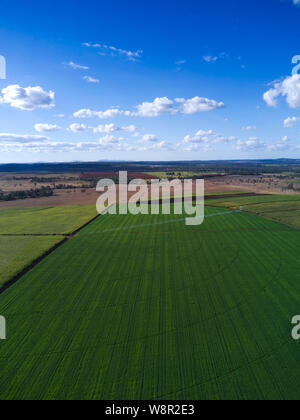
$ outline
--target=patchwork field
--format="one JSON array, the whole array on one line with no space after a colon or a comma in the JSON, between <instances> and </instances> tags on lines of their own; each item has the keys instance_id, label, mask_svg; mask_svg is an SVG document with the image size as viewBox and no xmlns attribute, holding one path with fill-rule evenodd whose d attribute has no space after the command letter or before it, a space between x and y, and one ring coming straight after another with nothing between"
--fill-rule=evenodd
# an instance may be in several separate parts
<instances>
[{"instance_id":1,"label":"patchwork field","mask_svg":"<svg viewBox=\"0 0 300 420\"><path fill-rule=\"evenodd\" d=\"M6 237L0 236L0 288L6 283L21 272L24 268L28 266L42 255L61 241L63 240L63 236L36 237L20 236L12 236Z\"/></svg>"},{"instance_id":2,"label":"patchwork field","mask_svg":"<svg viewBox=\"0 0 300 420\"><path fill-rule=\"evenodd\" d=\"M299 344L291 339L291 318L299 312L300 290L300 232L285 225L250 214L207 207L204 225L197 227L187 227L179 216L102 216L64 244L0 296L0 313L7 318L8 339L0 344L0 399L286 399L300 399L300 357Z\"/></svg>"},{"instance_id":3,"label":"patchwork field","mask_svg":"<svg viewBox=\"0 0 300 420\"><path fill-rule=\"evenodd\" d=\"M15 235L20 234L34 234L38 235L49 234L69 234L88 222L97 215L95 205L89 205L87 206L72 206L50 207L35 207L23 208L1 209L0 214L0 235L7 234L11 234Z\"/></svg>"},{"instance_id":4,"label":"patchwork field","mask_svg":"<svg viewBox=\"0 0 300 420\"><path fill-rule=\"evenodd\" d=\"M89 221L96 216L95 206L66 206L64 207L54 207L46 208L40 207L26 208L4 209L0 210L0 288L6 283L20 273L34 261L64 239L64 235L68 235Z\"/></svg>"},{"instance_id":5,"label":"patchwork field","mask_svg":"<svg viewBox=\"0 0 300 420\"><path fill-rule=\"evenodd\" d=\"M224 198L210 201L209 204L234 209L239 209L241 205L243 206L246 211L258 214L264 217L276 220L280 222L285 223L300 229L300 195L265 195L267 196L248 197Z\"/></svg>"}]
</instances>

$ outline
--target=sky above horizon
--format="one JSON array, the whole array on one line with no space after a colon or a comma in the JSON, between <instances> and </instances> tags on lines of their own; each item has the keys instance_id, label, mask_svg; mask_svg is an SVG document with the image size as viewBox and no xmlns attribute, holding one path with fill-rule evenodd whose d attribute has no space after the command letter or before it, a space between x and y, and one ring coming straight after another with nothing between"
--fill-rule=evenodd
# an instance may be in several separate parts
<instances>
[{"instance_id":1,"label":"sky above horizon","mask_svg":"<svg viewBox=\"0 0 300 420\"><path fill-rule=\"evenodd\" d=\"M128 0L103 1L87 0L82 4L56 0L39 2L31 0L13 1L2 0L0 20L0 163L84 161L111 160L199 160L285 158L300 158L300 0L203 1L187 0Z\"/></svg>"}]
</instances>

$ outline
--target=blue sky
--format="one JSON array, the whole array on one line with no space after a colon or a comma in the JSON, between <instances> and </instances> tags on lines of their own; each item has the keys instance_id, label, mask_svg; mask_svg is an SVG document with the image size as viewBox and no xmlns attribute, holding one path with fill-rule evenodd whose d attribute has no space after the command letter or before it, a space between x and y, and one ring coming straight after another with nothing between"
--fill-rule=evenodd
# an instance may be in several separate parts
<instances>
[{"instance_id":1,"label":"blue sky","mask_svg":"<svg viewBox=\"0 0 300 420\"><path fill-rule=\"evenodd\" d=\"M298 0L217 0L213 1L177 0L142 0L86 1L82 4L68 1L25 1L12 1L2 0L0 20L0 55L6 59L6 78L0 80L0 162L72 161L77 160L192 160L300 157L300 78L291 59L300 54L300 6Z\"/></svg>"}]
</instances>

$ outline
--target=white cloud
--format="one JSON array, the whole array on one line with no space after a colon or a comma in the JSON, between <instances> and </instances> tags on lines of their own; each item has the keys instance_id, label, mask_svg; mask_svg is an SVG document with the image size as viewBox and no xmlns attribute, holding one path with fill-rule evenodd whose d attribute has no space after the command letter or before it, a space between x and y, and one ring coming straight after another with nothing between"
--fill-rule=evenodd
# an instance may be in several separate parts
<instances>
[{"instance_id":1,"label":"white cloud","mask_svg":"<svg viewBox=\"0 0 300 420\"><path fill-rule=\"evenodd\" d=\"M107 135L99 139L99 144L103 146L103 145L106 146L114 144L116 141L116 140L115 136L111 135Z\"/></svg>"},{"instance_id":2,"label":"white cloud","mask_svg":"<svg viewBox=\"0 0 300 420\"><path fill-rule=\"evenodd\" d=\"M295 108L300 107L300 74L296 74L288 77L280 82L276 81L271 89L264 93L263 97L268 106L272 107L276 107L278 103L278 99L281 95L286 98L286 101L290 108Z\"/></svg>"},{"instance_id":3,"label":"white cloud","mask_svg":"<svg viewBox=\"0 0 300 420\"><path fill-rule=\"evenodd\" d=\"M107 135L101 138L100 137L98 144L98 148L101 150L106 150L123 151L127 152L136 150L138 149L134 146L127 143L126 144L127 139L123 138L116 138L115 136L111 135Z\"/></svg>"},{"instance_id":4,"label":"white cloud","mask_svg":"<svg viewBox=\"0 0 300 420\"><path fill-rule=\"evenodd\" d=\"M71 124L69 128L70 130L71 131L75 133L85 132L89 130L91 128L87 126L84 124L80 124L74 123L72 124Z\"/></svg>"},{"instance_id":5,"label":"white cloud","mask_svg":"<svg viewBox=\"0 0 300 420\"><path fill-rule=\"evenodd\" d=\"M106 134L112 133L118 131L119 131L119 129L116 125L112 123L113 124L99 125L98 127L94 128L94 133L108 133Z\"/></svg>"},{"instance_id":6,"label":"white cloud","mask_svg":"<svg viewBox=\"0 0 300 420\"><path fill-rule=\"evenodd\" d=\"M37 132L55 132L61 130L61 127L57 125L48 124L44 124L38 123L40 124L35 124L35 126L34 127Z\"/></svg>"},{"instance_id":7,"label":"white cloud","mask_svg":"<svg viewBox=\"0 0 300 420\"><path fill-rule=\"evenodd\" d=\"M112 123L113 124L99 125L98 127L94 128L94 133L104 133L108 134L113 133L119 131L123 131L131 133L135 132L137 128L135 127L137 126L131 125L127 126L119 127Z\"/></svg>"},{"instance_id":8,"label":"white cloud","mask_svg":"<svg viewBox=\"0 0 300 420\"><path fill-rule=\"evenodd\" d=\"M223 59L229 56L228 55L228 54L224 52L219 54L214 56L215 55L208 55L203 57L203 60L208 63L214 63L218 61L219 59Z\"/></svg>"},{"instance_id":9,"label":"white cloud","mask_svg":"<svg viewBox=\"0 0 300 420\"><path fill-rule=\"evenodd\" d=\"M3 96L0 96L0 103L8 104L12 107L19 109L28 111L32 111L41 108L51 108L55 106L54 101L55 93L51 91L47 92L40 87L30 87L24 88L16 84L17 85L11 85L1 90Z\"/></svg>"},{"instance_id":10,"label":"white cloud","mask_svg":"<svg viewBox=\"0 0 300 420\"><path fill-rule=\"evenodd\" d=\"M174 102L166 97L161 97L163 98L157 98L152 102L145 102L137 106L137 115L143 117L155 117L166 114L175 114L179 111L178 110L174 108Z\"/></svg>"},{"instance_id":11,"label":"white cloud","mask_svg":"<svg viewBox=\"0 0 300 420\"><path fill-rule=\"evenodd\" d=\"M48 137L41 136L37 135L20 135L16 134L0 133L0 143L22 143L41 142L45 142L49 140Z\"/></svg>"},{"instance_id":12,"label":"white cloud","mask_svg":"<svg viewBox=\"0 0 300 420\"><path fill-rule=\"evenodd\" d=\"M243 129L241 130L246 131L256 131L257 129L257 127L255 126L246 126L241 128Z\"/></svg>"},{"instance_id":13,"label":"white cloud","mask_svg":"<svg viewBox=\"0 0 300 420\"><path fill-rule=\"evenodd\" d=\"M281 138L281 139L278 143L268 146L268 150L271 151L284 151L289 149L291 144L291 143L290 139L286 136L285 136Z\"/></svg>"},{"instance_id":14,"label":"white cloud","mask_svg":"<svg viewBox=\"0 0 300 420\"><path fill-rule=\"evenodd\" d=\"M236 149L239 150L248 151L252 151L262 149L266 149L267 145L258 138L256 137L251 137L246 141L237 140Z\"/></svg>"},{"instance_id":15,"label":"white cloud","mask_svg":"<svg viewBox=\"0 0 300 420\"><path fill-rule=\"evenodd\" d=\"M237 138L233 136L226 136L217 133L212 130L200 130L194 135L188 135L183 139L183 143L186 144L206 144L225 143L229 143L235 141L237 141Z\"/></svg>"},{"instance_id":16,"label":"white cloud","mask_svg":"<svg viewBox=\"0 0 300 420\"><path fill-rule=\"evenodd\" d=\"M153 142L157 142L158 140L157 136L153 134L145 134L139 142L142 143Z\"/></svg>"},{"instance_id":17,"label":"white cloud","mask_svg":"<svg viewBox=\"0 0 300 420\"><path fill-rule=\"evenodd\" d=\"M300 117L288 117L288 118L284 120L284 127L287 128L293 128L295 124L299 121L300 121Z\"/></svg>"},{"instance_id":18,"label":"white cloud","mask_svg":"<svg viewBox=\"0 0 300 420\"><path fill-rule=\"evenodd\" d=\"M128 111L122 111L118 109L112 109L114 108L103 111L95 111L88 109L82 109L78 111L73 114L75 118L83 118L81 119L88 118L97 117L100 119L108 119L123 115L128 116L132 115L133 114Z\"/></svg>"},{"instance_id":19,"label":"white cloud","mask_svg":"<svg viewBox=\"0 0 300 420\"><path fill-rule=\"evenodd\" d=\"M130 133L135 133L137 129L138 128L134 125L131 125L127 126L121 127L122 130Z\"/></svg>"},{"instance_id":20,"label":"white cloud","mask_svg":"<svg viewBox=\"0 0 300 420\"><path fill-rule=\"evenodd\" d=\"M217 56L205 56L204 55L203 60L209 63L215 62L220 58Z\"/></svg>"},{"instance_id":21,"label":"white cloud","mask_svg":"<svg viewBox=\"0 0 300 420\"><path fill-rule=\"evenodd\" d=\"M174 115L179 113L188 114L194 114L200 112L206 112L222 108L225 106L223 102L219 102L205 98L196 96L196 97L190 99L178 98L173 101L166 97L158 97L152 102L144 102L136 107L136 111L124 111L117 108L112 108L105 111L96 111L89 109L81 109L73 114L75 118L88 118L97 117L101 119L107 119L119 116L146 117L156 117L164 115Z\"/></svg>"},{"instance_id":22,"label":"white cloud","mask_svg":"<svg viewBox=\"0 0 300 420\"><path fill-rule=\"evenodd\" d=\"M116 46L111 46L103 44L95 43L83 43L83 46L90 48L99 49L101 50L101 55L105 55L108 53L113 56L118 55L124 56L128 58L131 61L136 61L142 57L143 51L144 50L139 50L135 51L127 50L115 47Z\"/></svg>"},{"instance_id":23,"label":"white cloud","mask_svg":"<svg viewBox=\"0 0 300 420\"><path fill-rule=\"evenodd\" d=\"M161 141L157 143L156 142L150 146L144 146L139 148L139 151L143 152L154 151L173 151L174 149L174 147L172 143L167 141Z\"/></svg>"},{"instance_id":24,"label":"white cloud","mask_svg":"<svg viewBox=\"0 0 300 420\"><path fill-rule=\"evenodd\" d=\"M63 63L63 65L67 66L74 70L89 70L89 67L87 66L77 64L72 61L71 61L67 63Z\"/></svg>"},{"instance_id":25,"label":"white cloud","mask_svg":"<svg viewBox=\"0 0 300 420\"><path fill-rule=\"evenodd\" d=\"M172 143L164 140L158 143L153 146L152 147L153 150L170 150L168 151L174 150Z\"/></svg>"},{"instance_id":26,"label":"white cloud","mask_svg":"<svg viewBox=\"0 0 300 420\"><path fill-rule=\"evenodd\" d=\"M94 153L106 150L125 152L129 152L137 149L138 148L125 142L110 136L101 139L97 142L83 142L79 143L65 142L54 142L47 139L43 141L36 136L32 136L31 142L28 136L28 142L23 141L23 136L19 136L7 135L7 142L1 142L1 133L0 136L0 152L3 153L7 152L20 153L34 153L38 154L45 153L71 153L69 152L82 153L90 152Z\"/></svg>"},{"instance_id":27,"label":"white cloud","mask_svg":"<svg viewBox=\"0 0 300 420\"><path fill-rule=\"evenodd\" d=\"M179 98L175 100L176 102L181 104L180 111L184 114L194 114L200 112L206 112L211 111L217 109L223 108L225 105L223 102L219 102L205 98L199 97L197 96L193 98L186 100L182 98Z\"/></svg>"},{"instance_id":28,"label":"white cloud","mask_svg":"<svg viewBox=\"0 0 300 420\"><path fill-rule=\"evenodd\" d=\"M100 83L100 80L94 78L89 76L84 76L83 79L89 83L93 83L96 84Z\"/></svg>"}]
</instances>

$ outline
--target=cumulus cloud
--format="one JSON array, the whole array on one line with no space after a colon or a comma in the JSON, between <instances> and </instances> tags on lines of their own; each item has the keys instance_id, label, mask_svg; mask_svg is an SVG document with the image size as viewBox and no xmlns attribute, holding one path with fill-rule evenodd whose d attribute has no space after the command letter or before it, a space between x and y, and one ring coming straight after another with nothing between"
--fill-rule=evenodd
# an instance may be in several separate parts
<instances>
[{"instance_id":1,"label":"cumulus cloud","mask_svg":"<svg viewBox=\"0 0 300 420\"><path fill-rule=\"evenodd\" d=\"M74 123L70 125L69 130L75 133L85 132L89 130L91 128L89 127L84 124L80 124Z\"/></svg>"},{"instance_id":2,"label":"cumulus cloud","mask_svg":"<svg viewBox=\"0 0 300 420\"><path fill-rule=\"evenodd\" d=\"M113 124L99 125L98 127L94 128L94 133L107 133L107 134L115 132L119 130L119 129L116 125L112 123Z\"/></svg>"},{"instance_id":3,"label":"cumulus cloud","mask_svg":"<svg viewBox=\"0 0 300 420\"><path fill-rule=\"evenodd\" d=\"M117 138L113 135L107 135L99 139L98 144L98 148L101 150L106 150L123 151L127 152L135 150L137 150L136 146L126 143L127 139L123 138Z\"/></svg>"},{"instance_id":4,"label":"cumulus cloud","mask_svg":"<svg viewBox=\"0 0 300 420\"><path fill-rule=\"evenodd\" d=\"M284 127L287 128L293 128L295 124L299 121L300 121L300 117L288 117L288 118L284 120Z\"/></svg>"},{"instance_id":5,"label":"cumulus cloud","mask_svg":"<svg viewBox=\"0 0 300 420\"><path fill-rule=\"evenodd\" d=\"M105 134L113 133L119 131L123 131L131 133L135 132L137 128L135 127L137 126L131 125L127 126L119 127L112 123L113 124L99 125L98 127L94 128L94 133L107 133Z\"/></svg>"},{"instance_id":6,"label":"cumulus cloud","mask_svg":"<svg viewBox=\"0 0 300 420\"><path fill-rule=\"evenodd\" d=\"M166 97L161 97L163 98L157 98L152 102L144 102L136 107L137 109L137 114L138 116L147 117L155 117L166 114L175 114L179 111L178 110L174 108L174 102Z\"/></svg>"},{"instance_id":7,"label":"cumulus cloud","mask_svg":"<svg viewBox=\"0 0 300 420\"><path fill-rule=\"evenodd\" d=\"M292 76L289 76L282 81L278 82L278 81L274 82L274 86L266 92L264 93L263 97L268 106L273 107L277 107L279 97L282 96L286 98L286 101L290 108L295 108L300 107L300 74L296 74Z\"/></svg>"},{"instance_id":8,"label":"cumulus cloud","mask_svg":"<svg viewBox=\"0 0 300 420\"><path fill-rule=\"evenodd\" d=\"M46 124L38 123L40 124L35 124L35 126L34 127L37 132L55 132L61 130L61 127L57 125L50 124Z\"/></svg>"},{"instance_id":9,"label":"cumulus cloud","mask_svg":"<svg viewBox=\"0 0 300 420\"><path fill-rule=\"evenodd\" d=\"M158 137L156 135L152 134L145 134L141 139L139 142L142 143L154 142L158 142Z\"/></svg>"},{"instance_id":10,"label":"cumulus cloud","mask_svg":"<svg viewBox=\"0 0 300 420\"><path fill-rule=\"evenodd\" d=\"M179 98L172 100L166 97L158 97L152 102L145 102L135 107L137 111L126 111L116 108L112 108L105 111L96 111L89 109L81 109L73 114L75 118L88 118L97 117L101 119L108 119L120 116L137 117L158 117L164 115L174 115L179 113L186 114L193 114L201 112L206 112L222 108L225 106L223 102L219 102L205 98L196 96L196 97L189 99Z\"/></svg>"},{"instance_id":11,"label":"cumulus cloud","mask_svg":"<svg viewBox=\"0 0 300 420\"><path fill-rule=\"evenodd\" d=\"M237 138L233 136L225 136L221 134L217 133L212 130L200 130L194 135L188 135L183 139L183 143L188 144L208 144L223 143L227 143L232 142L237 140Z\"/></svg>"},{"instance_id":12,"label":"cumulus cloud","mask_svg":"<svg viewBox=\"0 0 300 420\"><path fill-rule=\"evenodd\" d=\"M127 111L122 111L116 108L112 108L105 111L95 111L88 109L82 109L78 111L73 114L75 118L79 118L83 119L88 118L97 117L100 119L109 119L114 118L118 116L131 116L132 114L131 112Z\"/></svg>"},{"instance_id":13,"label":"cumulus cloud","mask_svg":"<svg viewBox=\"0 0 300 420\"><path fill-rule=\"evenodd\" d=\"M0 143L22 143L41 142L45 142L49 140L48 137L41 136L37 135L22 135L16 134L0 133Z\"/></svg>"},{"instance_id":14,"label":"cumulus cloud","mask_svg":"<svg viewBox=\"0 0 300 420\"><path fill-rule=\"evenodd\" d=\"M259 138L255 137L251 137L246 141L237 140L236 149L240 151L253 151L261 149L265 149L267 147L266 143L260 140Z\"/></svg>"},{"instance_id":15,"label":"cumulus cloud","mask_svg":"<svg viewBox=\"0 0 300 420\"><path fill-rule=\"evenodd\" d=\"M32 111L41 108L51 108L55 106L54 101L55 93L52 91L46 92L40 86L34 87L30 87L24 88L16 84L17 85L11 85L3 89L2 90L2 96L0 96L0 103L5 104L9 104L11 107L19 109L28 111Z\"/></svg>"},{"instance_id":16,"label":"cumulus cloud","mask_svg":"<svg viewBox=\"0 0 300 420\"><path fill-rule=\"evenodd\" d=\"M121 127L121 130L124 131L128 132L129 133L135 133L137 129L138 128L134 125L131 125L127 126Z\"/></svg>"},{"instance_id":17,"label":"cumulus cloud","mask_svg":"<svg viewBox=\"0 0 300 420\"><path fill-rule=\"evenodd\" d=\"M268 146L268 150L271 151L284 151L289 149L291 145L291 143L290 139L286 136L285 136L281 138L281 139L278 143L271 145Z\"/></svg>"},{"instance_id":18,"label":"cumulus cloud","mask_svg":"<svg viewBox=\"0 0 300 420\"><path fill-rule=\"evenodd\" d=\"M180 104L181 104L180 109L180 111L184 114L194 114L200 112L206 112L211 111L217 109L224 108L225 104L223 102L219 102L205 98L196 96L196 97L187 100L182 98L177 98L175 101Z\"/></svg>"},{"instance_id":19,"label":"cumulus cloud","mask_svg":"<svg viewBox=\"0 0 300 420\"><path fill-rule=\"evenodd\" d=\"M94 142L82 142L78 143L66 142L55 142L45 138L44 142L36 136L31 139L28 138L28 141L21 141L18 136L7 138L7 141L1 141L1 134L0 137L0 152L3 153L7 152L20 153L34 153L38 154L45 153L68 153L72 152L79 153L85 153L90 152L95 153L107 150L112 151L128 152L139 149L135 146L110 136L106 137Z\"/></svg>"},{"instance_id":20,"label":"cumulus cloud","mask_svg":"<svg viewBox=\"0 0 300 420\"><path fill-rule=\"evenodd\" d=\"M155 151L173 151L174 149L174 147L172 143L167 141L163 140L164 141L156 142L153 144L147 146L143 146L138 149L138 150L142 152Z\"/></svg>"},{"instance_id":21,"label":"cumulus cloud","mask_svg":"<svg viewBox=\"0 0 300 420\"><path fill-rule=\"evenodd\" d=\"M251 125L243 127L242 126L242 131L256 131L257 129L257 127L255 126L249 126Z\"/></svg>"}]
</instances>

